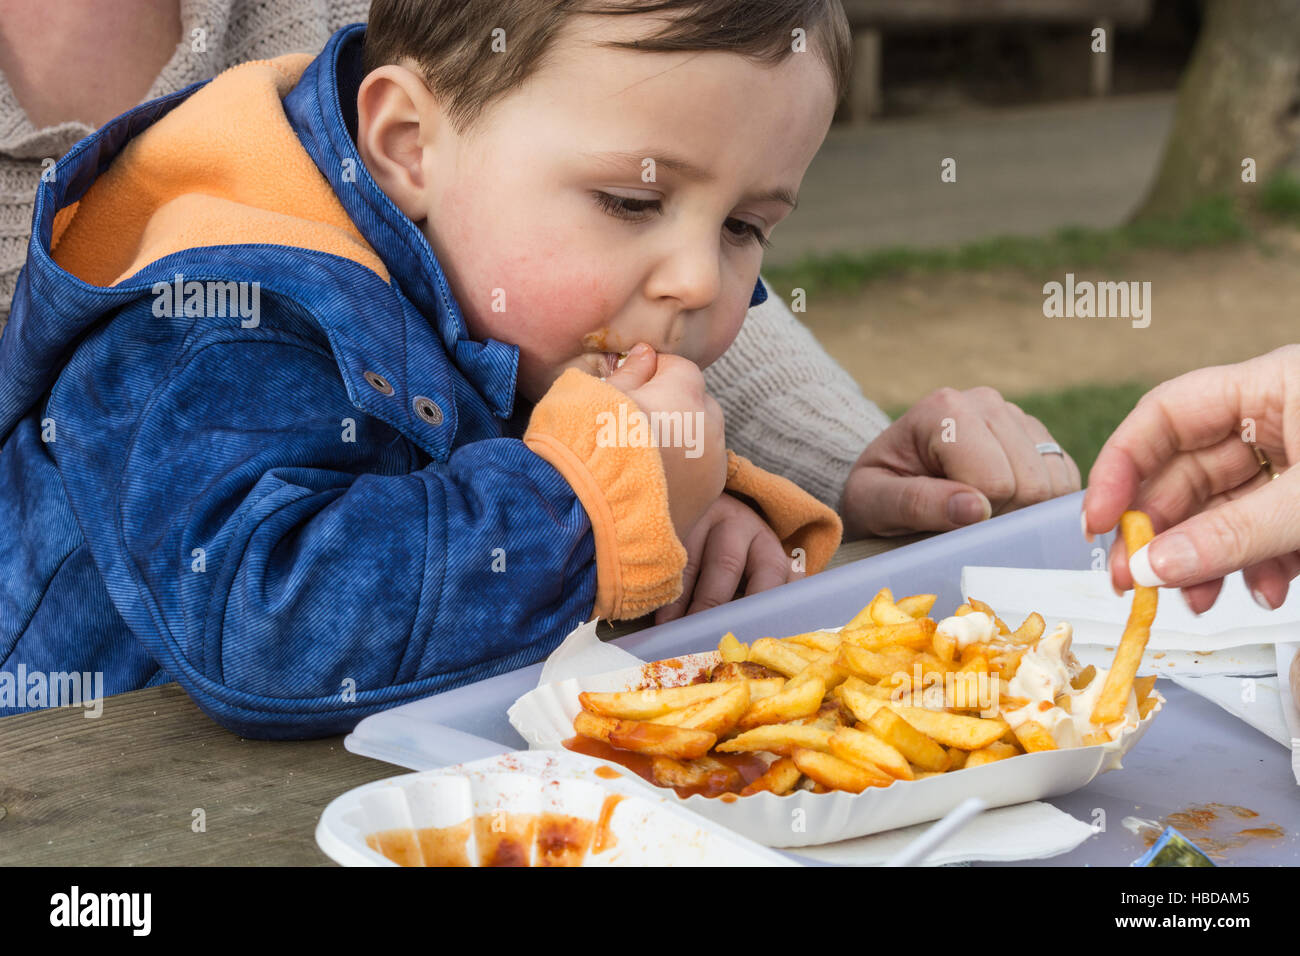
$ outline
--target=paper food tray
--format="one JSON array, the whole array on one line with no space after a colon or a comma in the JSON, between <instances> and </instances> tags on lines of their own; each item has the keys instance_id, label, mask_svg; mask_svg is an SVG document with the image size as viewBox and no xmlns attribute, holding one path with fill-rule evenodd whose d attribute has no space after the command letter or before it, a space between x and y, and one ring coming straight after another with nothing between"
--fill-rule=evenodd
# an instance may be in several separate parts
<instances>
[{"instance_id":1,"label":"paper food tray","mask_svg":"<svg viewBox=\"0 0 1300 956\"><path fill-rule=\"evenodd\" d=\"M346 866L398 866L390 856L407 858L407 865L488 865L479 855L515 865L545 865L541 845L565 854L571 863L586 866L792 866L796 862L726 830L621 777L610 777L602 762L564 751L506 754L458 766L393 777L355 788L329 803L316 829L317 844L335 861ZM389 856L375 850L366 840L381 833Z\"/></svg>"},{"instance_id":2,"label":"paper food tray","mask_svg":"<svg viewBox=\"0 0 1300 956\"><path fill-rule=\"evenodd\" d=\"M872 787L860 794L799 791L781 797L765 792L728 801L696 795L681 799L672 789L656 787L620 765L610 764L628 779L750 839L771 847L800 847L835 842L938 819L971 795L982 797L993 808L1065 794L1086 786L1098 773L1121 767L1121 759L1137 742L1163 707L1164 698L1152 691L1159 702L1139 725L1104 745L1025 754L981 766L913 781L896 781L888 787ZM717 652L706 652L596 675L541 685L518 699L508 712L510 722L534 750L563 750L561 741L574 737L573 720L581 708L577 696L584 691L619 692L655 684L676 686L690 683L703 670L721 661Z\"/></svg>"}]
</instances>

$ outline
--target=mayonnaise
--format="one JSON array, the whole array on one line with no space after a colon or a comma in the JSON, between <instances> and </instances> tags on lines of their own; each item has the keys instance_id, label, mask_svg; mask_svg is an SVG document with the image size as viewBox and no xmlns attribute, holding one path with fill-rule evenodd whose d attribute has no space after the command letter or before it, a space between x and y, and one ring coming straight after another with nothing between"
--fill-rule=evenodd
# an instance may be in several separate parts
<instances>
[{"instance_id":1,"label":"mayonnaise","mask_svg":"<svg viewBox=\"0 0 1300 956\"><path fill-rule=\"evenodd\" d=\"M982 612L973 612L965 615L948 617L939 622L936 629L937 633L944 634L953 638L958 649L963 649L972 644L990 642L998 633L992 617Z\"/></svg>"},{"instance_id":2,"label":"mayonnaise","mask_svg":"<svg viewBox=\"0 0 1300 956\"><path fill-rule=\"evenodd\" d=\"M1036 721L1050 733L1059 748L1082 747L1084 735L1106 730L1091 722L1091 714L1106 680L1107 670L1099 669L1089 684L1081 690L1074 689L1069 681L1081 671L1079 663L1071 651L1072 629L1068 623L1059 623L1052 632L1022 657L1015 676L1008 684L1008 696L1026 699L1028 703L1019 708L1004 712L1003 716L1013 730L1029 720ZM1123 724L1107 732L1113 740L1121 730L1136 726L1139 720L1135 693L1130 691ZM1055 701L1063 695L1068 698L1069 708L1058 706Z\"/></svg>"}]
</instances>

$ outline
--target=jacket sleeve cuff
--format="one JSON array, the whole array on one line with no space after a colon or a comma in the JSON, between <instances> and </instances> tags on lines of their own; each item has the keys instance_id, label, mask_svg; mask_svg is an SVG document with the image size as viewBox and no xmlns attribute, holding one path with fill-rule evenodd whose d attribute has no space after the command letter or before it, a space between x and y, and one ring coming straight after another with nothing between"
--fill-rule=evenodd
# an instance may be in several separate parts
<instances>
[{"instance_id":1,"label":"jacket sleeve cuff","mask_svg":"<svg viewBox=\"0 0 1300 956\"><path fill-rule=\"evenodd\" d=\"M839 514L788 479L762 470L746 458L728 449L727 492L747 497L752 501L781 541L787 554L794 555L796 549L802 549L807 574L817 573L826 567L841 541L843 528Z\"/></svg>"},{"instance_id":2,"label":"jacket sleeve cuff","mask_svg":"<svg viewBox=\"0 0 1300 956\"><path fill-rule=\"evenodd\" d=\"M659 451L655 446L633 447L607 440L611 428L616 439L620 405L628 408L624 415L640 409L620 390L576 369L565 370L534 408L522 439L527 447L556 468L572 488L589 516L594 536L597 567L597 592L594 615L611 620L639 617L676 599L680 595L687 554L676 534L671 518L666 480Z\"/></svg>"}]
</instances>

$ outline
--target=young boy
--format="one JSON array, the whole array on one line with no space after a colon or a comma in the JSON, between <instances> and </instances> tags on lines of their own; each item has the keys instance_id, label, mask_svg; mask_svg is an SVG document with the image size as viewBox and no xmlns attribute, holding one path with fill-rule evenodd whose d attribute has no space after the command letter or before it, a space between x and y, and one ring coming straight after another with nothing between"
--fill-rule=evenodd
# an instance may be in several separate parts
<instances>
[{"instance_id":1,"label":"young boy","mask_svg":"<svg viewBox=\"0 0 1300 956\"><path fill-rule=\"evenodd\" d=\"M321 53L252 63L123 115L71 150L40 188L28 257L0 356L0 673L101 672L108 695L175 679L220 724L248 737L301 737L343 732L368 713L537 661L583 619L639 617L681 593L687 534L707 515L743 530L765 521L795 565L820 571L840 541L840 519L810 495L727 451L722 416L699 372L728 348L749 305L762 301L761 244L789 210L845 84L848 28L834 0L695 0L585 7L548 0L479 3L379 0L368 25L340 30ZM24 689L6 702L0 680L0 714L51 704Z\"/></svg>"}]
</instances>

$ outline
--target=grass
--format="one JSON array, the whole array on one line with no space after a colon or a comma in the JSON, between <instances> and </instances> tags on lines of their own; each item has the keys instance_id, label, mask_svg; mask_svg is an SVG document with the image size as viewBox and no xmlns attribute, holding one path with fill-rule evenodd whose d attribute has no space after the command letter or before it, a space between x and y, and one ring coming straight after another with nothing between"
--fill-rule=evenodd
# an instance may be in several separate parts
<instances>
[{"instance_id":1,"label":"grass","mask_svg":"<svg viewBox=\"0 0 1300 956\"><path fill-rule=\"evenodd\" d=\"M1041 420L1056 440L1075 459L1086 485L1087 474L1106 439L1149 389L1147 385L1130 383L1118 385L1088 385L1071 387L1053 392L1040 392L1009 398L1027 413ZM904 407L887 410L895 418L904 411Z\"/></svg>"},{"instance_id":2,"label":"grass","mask_svg":"<svg viewBox=\"0 0 1300 956\"><path fill-rule=\"evenodd\" d=\"M1240 241L1253 235L1250 226L1229 197L1223 196L1203 200L1172 220L1134 222L1111 229L1065 227L1046 237L999 237L948 248L925 249L901 246L825 256L807 256L789 265L764 268L763 274L776 288L804 288L810 296L819 292L852 293L873 280L907 274L960 270L1018 269L1037 274L1114 263L1133 250L1153 248L1185 250ZM1292 217L1300 225L1300 182L1279 176L1266 187L1260 209L1279 218Z\"/></svg>"},{"instance_id":3,"label":"grass","mask_svg":"<svg viewBox=\"0 0 1300 956\"><path fill-rule=\"evenodd\" d=\"M1300 179L1289 173L1283 173L1273 178L1264 186L1259 203L1260 211L1277 220L1300 226Z\"/></svg>"}]
</instances>

